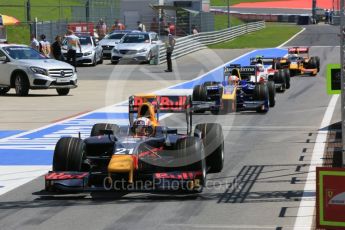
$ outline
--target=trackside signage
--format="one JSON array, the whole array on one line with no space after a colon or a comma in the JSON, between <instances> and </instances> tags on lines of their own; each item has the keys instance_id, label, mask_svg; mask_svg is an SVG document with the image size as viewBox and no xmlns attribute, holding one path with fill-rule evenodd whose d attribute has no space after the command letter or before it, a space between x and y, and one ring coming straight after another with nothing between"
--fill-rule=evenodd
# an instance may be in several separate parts
<instances>
[{"instance_id":1,"label":"trackside signage","mask_svg":"<svg viewBox=\"0 0 345 230\"><path fill-rule=\"evenodd\" d=\"M345 229L345 168L332 168L318 167L316 171L317 175L317 203L316 201L317 209L317 228L336 229Z\"/></svg>"}]
</instances>

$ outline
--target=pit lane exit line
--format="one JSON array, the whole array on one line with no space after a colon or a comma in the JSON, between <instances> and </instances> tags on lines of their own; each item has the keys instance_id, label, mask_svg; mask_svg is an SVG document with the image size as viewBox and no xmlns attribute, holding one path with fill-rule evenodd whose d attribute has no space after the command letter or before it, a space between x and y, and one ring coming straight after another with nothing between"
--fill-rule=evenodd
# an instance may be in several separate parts
<instances>
[{"instance_id":1,"label":"pit lane exit line","mask_svg":"<svg viewBox=\"0 0 345 230\"><path fill-rule=\"evenodd\" d=\"M328 131L324 129L330 125L339 95L333 95L329 103L320 126L316 139L311 161L308 171L307 178L304 189L303 196L307 193L315 192L316 188L316 179L315 181L316 173L316 167L322 166L325 147L327 139ZM300 229L302 225L304 230L313 229L313 222L315 215L316 200L302 200L300 203L294 227L295 230Z\"/></svg>"}]
</instances>

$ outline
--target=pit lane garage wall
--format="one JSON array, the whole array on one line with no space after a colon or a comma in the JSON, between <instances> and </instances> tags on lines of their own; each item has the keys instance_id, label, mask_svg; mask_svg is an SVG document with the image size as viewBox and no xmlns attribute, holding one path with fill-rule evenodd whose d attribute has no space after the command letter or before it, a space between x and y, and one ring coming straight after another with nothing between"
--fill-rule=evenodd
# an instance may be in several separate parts
<instances>
[{"instance_id":1,"label":"pit lane garage wall","mask_svg":"<svg viewBox=\"0 0 345 230\"><path fill-rule=\"evenodd\" d=\"M34 130L21 133L15 135L0 139L0 195L5 193L21 185L26 183L47 172L51 167L54 148L56 143L61 136L78 136L79 131L82 138L88 137L93 124L98 123L116 123L120 125L124 125L128 124L128 101L120 103L97 110L72 118L62 121ZM194 85L207 81L221 81L223 77L223 66L233 63L244 65L249 65L249 58L257 56L283 56L287 54L287 50L279 48L271 48L269 49L255 50L214 69L207 73L202 75L195 79L164 89L160 90L154 93L167 95L170 94L182 95L191 94ZM162 119L170 114L165 114L160 118Z\"/></svg>"}]
</instances>

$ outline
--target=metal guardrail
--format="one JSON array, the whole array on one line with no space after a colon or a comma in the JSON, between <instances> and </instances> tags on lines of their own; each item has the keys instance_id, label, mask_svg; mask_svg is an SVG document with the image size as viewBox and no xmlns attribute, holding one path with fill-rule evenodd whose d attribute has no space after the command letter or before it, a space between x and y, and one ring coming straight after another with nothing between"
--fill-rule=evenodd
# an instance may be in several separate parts
<instances>
[{"instance_id":1,"label":"metal guardrail","mask_svg":"<svg viewBox=\"0 0 345 230\"><path fill-rule=\"evenodd\" d=\"M231 40L242 35L265 28L265 21L260 21L258 22L254 22L241 25L222 30L210 32L205 32L176 39L176 43L172 57L172 59L175 59L196 51L207 48L207 45L209 45ZM165 44L161 44L159 48L159 55L157 64L160 64L166 62L166 51Z\"/></svg>"}]
</instances>

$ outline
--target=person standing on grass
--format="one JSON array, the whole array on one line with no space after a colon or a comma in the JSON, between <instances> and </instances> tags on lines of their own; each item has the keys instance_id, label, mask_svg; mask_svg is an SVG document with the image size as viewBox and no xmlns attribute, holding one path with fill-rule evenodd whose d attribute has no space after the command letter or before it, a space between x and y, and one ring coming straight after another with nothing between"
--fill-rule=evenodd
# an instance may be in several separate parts
<instances>
[{"instance_id":1,"label":"person standing on grass","mask_svg":"<svg viewBox=\"0 0 345 230\"><path fill-rule=\"evenodd\" d=\"M62 37L58 35L57 35L55 39L55 41L52 45L52 51L53 57L57 60L64 61L64 57L62 53L61 47L62 41Z\"/></svg>"},{"instance_id":2,"label":"person standing on grass","mask_svg":"<svg viewBox=\"0 0 345 230\"><path fill-rule=\"evenodd\" d=\"M77 71L77 64L76 57L77 53L77 49L78 47L81 54L82 52L82 50L81 45L79 39L74 33L72 30L69 30L68 29L66 38L67 42L67 62L74 66L76 71Z\"/></svg>"},{"instance_id":3,"label":"person standing on grass","mask_svg":"<svg viewBox=\"0 0 345 230\"><path fill-rule=\"evenodd\" d=\"M164 71L167 72L173 72L172 65L172 61L171 59L175 44L176 44L176 41L172 34L171 34L169 29L166 30L168 37L165 43L166 51L167 68L168 69Z\"/></svg>"}]
</instances>

